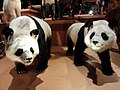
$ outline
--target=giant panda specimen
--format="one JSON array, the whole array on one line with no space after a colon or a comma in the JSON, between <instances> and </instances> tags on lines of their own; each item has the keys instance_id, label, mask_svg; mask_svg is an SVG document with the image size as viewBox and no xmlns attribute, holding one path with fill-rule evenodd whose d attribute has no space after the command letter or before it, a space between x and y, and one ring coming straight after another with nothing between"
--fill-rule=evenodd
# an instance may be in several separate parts
<instances>
[{"instance_id":1,"label":"giant panda specimen","mask_svg":"<svg viewBox=\"0 0 120 90\"><path fill-rule=\"evenodd\" d=\"M51 37L52 39L51 29L49 25L44 21L36 17L32 16L21 16L14 19L10 22L9 27L4 29L1 33L5 36L7 44L6 49L6 55L7 57L15 62L16 68L17 73L25 73L29 70L27 70L27 66L30 66L34 61L38 63L37 64L35 68L33 69L37 72L41 72L45 70L47 68L48 64L48 60L50 56L51 44Z\"/></svg>"},{"instance_id":2,"label":"giant panda specimen","mask_svg":"<svg viewBox=\"0 0 120 90\"><path fill-rule=\"evenodd\" d=\"M109 50L110 47L112 47L112 45L115 41L116 43L116 35L108 25L109 25L107 21L105 20L92 21L94 22L90 21L92 20L88 20L84 23L75 23L70 26L67 31L67 45L68 49L67 50L66 55L73 55L73 48L75 44L74 57L74 62L75 66L79 66L84 65L85 60L81 59L83 58L83 53L88 46L90 48L98 54L100 61L101 59L102 70L103 74L108 75L112 75L114 72L111 66Z\"/></svg>"}]
</instances>

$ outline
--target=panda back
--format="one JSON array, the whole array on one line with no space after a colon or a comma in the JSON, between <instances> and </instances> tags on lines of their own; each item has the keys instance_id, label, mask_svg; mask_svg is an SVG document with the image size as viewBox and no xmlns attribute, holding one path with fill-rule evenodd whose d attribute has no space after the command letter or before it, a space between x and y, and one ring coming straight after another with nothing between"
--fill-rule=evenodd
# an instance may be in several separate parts
<instances>
[{"instance_id":1,"label":"panda back","mask_svg":"<svg viewBox=\"0 0 120 90\"><path fill-rule=\"evenodd\" d=\"M78 33L80 29L84 24L85 23L75 23L73 24L68 28L67 33L67 37L70 37L73 43L76 44L77 39L78 37Z\"/></svg>"}]
</instances>

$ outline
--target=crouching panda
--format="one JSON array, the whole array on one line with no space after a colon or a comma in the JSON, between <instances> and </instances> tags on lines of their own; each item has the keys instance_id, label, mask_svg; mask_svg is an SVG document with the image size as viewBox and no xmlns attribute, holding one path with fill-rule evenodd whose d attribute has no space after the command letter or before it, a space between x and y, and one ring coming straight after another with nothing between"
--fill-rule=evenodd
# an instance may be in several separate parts
<instances>
[{"instance_id":1,"label":"crouching panda","mask_svg":"<svg viewBox=\"0 0 120 90\"><path fill-rule=\"evenodd\" d=\"M26 73L28 71L27 66L31 65L34 61L37 62L36 67L33 69L37 72L41 72L45 70L47 68L48 64L48 59L50 58L51 42L52 35L51 33L51 29L49 25L44 21L36 17L32 16L21 16L14 19L10 22L9 27L4 29L1 33L5 36L7 44L6 49L6 55L9 59L14 61L16 66L16 70L18 74L21 73Z\"/></svg>"},{"instance_id":2,"label":"crouching panda","mask_svg":"<svg viewBox=\"0 0 120 90\"><path fill-rule=\"evenodd\" d=\"M103 74L108 75L112 75L114 72L111 65L110 59L109 48L113 46L112 45L115 41L116 43L116 35L108 25L109 24L106 20L102 20L94 21L93 22L89 20L88 20L84 23L75 23L70 26L67 31L67 45L68 49L67 50L66 55L73 55L73 48L75 44L74 57L74 62L75 66L79 66L84 65L85 60L81 59L83 58L83 52L84 52L86 48L90 48L98 54L99 58L101 61L102 70Z\"/></svg>"}]
</instances>

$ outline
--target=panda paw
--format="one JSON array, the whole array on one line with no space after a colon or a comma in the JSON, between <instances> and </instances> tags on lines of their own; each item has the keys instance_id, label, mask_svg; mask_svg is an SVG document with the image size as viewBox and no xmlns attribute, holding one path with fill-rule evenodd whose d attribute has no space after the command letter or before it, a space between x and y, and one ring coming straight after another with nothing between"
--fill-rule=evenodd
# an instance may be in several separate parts
<instances>
[{"instance_id":1,"label":"panda paw","mask_svg":"<svg viewBox=\"0 0 120 90\"><path fill-rule=\"evenodd\" d=\"M20 68L16 68L16 70L18 74L22 74L27 72L27 68L25 67L18 67Z\"/></svg>"},{"instance_id":2,"label":"panda paw","mask_svg":"<svg viewBox=\"0 0 120 90\"><path fill-rule=\"evenodd\" d=\"M114 71L111 69L112 70L106 69L108 70L102 69L102 72L103 74L108 76L113 75Z\"/></svg>"},{"instance_id":3,"label":"panda paw","mask_svg":"<svg viewBox=\"0 0 120 90\"><path fill-rule=\"evenodd\" d=\"M75 66L83 66L85 64L81 63L74 63Z\"/></svg>"},{"instance_id":4,"label":"panda paw","mask_svg":"<svg viewBox=\"0 0 120 90\"><path fill-rule=\"evenodd\" d=\"M67 51L66 54L66 56L72 56L73 54L73 52Z\"/></svg>"},{"instance_id":5,"label":"panda paw","mask_svg":"<svg viewBox=\"0 0 120 90\"><path fill-rule=\"evenodd\" d=\"M45 68L49 67L47 65L45 66L39 66L39 65L33 70L37 73L41 73L47 69Z\"/></svg>"}]
</instances>

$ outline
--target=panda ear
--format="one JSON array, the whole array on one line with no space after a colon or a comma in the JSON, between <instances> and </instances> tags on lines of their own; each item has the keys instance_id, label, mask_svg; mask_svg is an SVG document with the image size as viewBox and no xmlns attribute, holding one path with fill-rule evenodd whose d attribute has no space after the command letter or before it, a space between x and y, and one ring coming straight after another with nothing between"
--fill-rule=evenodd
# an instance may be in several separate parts
<instances>
[{"instance_id":1,"label":"panda ear","mask_svg":"<svg viewBox=\"0 0 120 90\"><path fill-rule=\"evenodd\" d=\"M1 31L1 34L5 36L7 40L8 36L12 36L14 33L13 29L12 29L8 27L4 29Z\"/></svg>"},{"instance_id":2,"label":"panda ear","mask_svg":"<svg viewBox=\"0 0 120 90\"><path fill-rule=\"evenodd\" d=\"M91 19L87 19L89 20L86 20L84 25L85 27L89 27L93 26L93 21Z\"/></svg>"},{"instance_id":3,"label":"panda ear","mask_svg":"<svg viewBox=\"0 0 120 90\"><path fill-rule=\"evenodd\" d=\"M108 19L108 24L111 29L115 29L113 28L118 26L118 20L114 19L110 19L109 21Z\"/></svg>"},{"instance_id":4,"label":"panda ear","mask_svg":"<svg viewBox=\"0 0 120 90\"><path fill-rule=\"evenodd\" d=\"M39 30L37 29L35 29L31 31L30 34L33 38L36 38L38 36L39 32Z\"/></svg>"}]
</instances>

